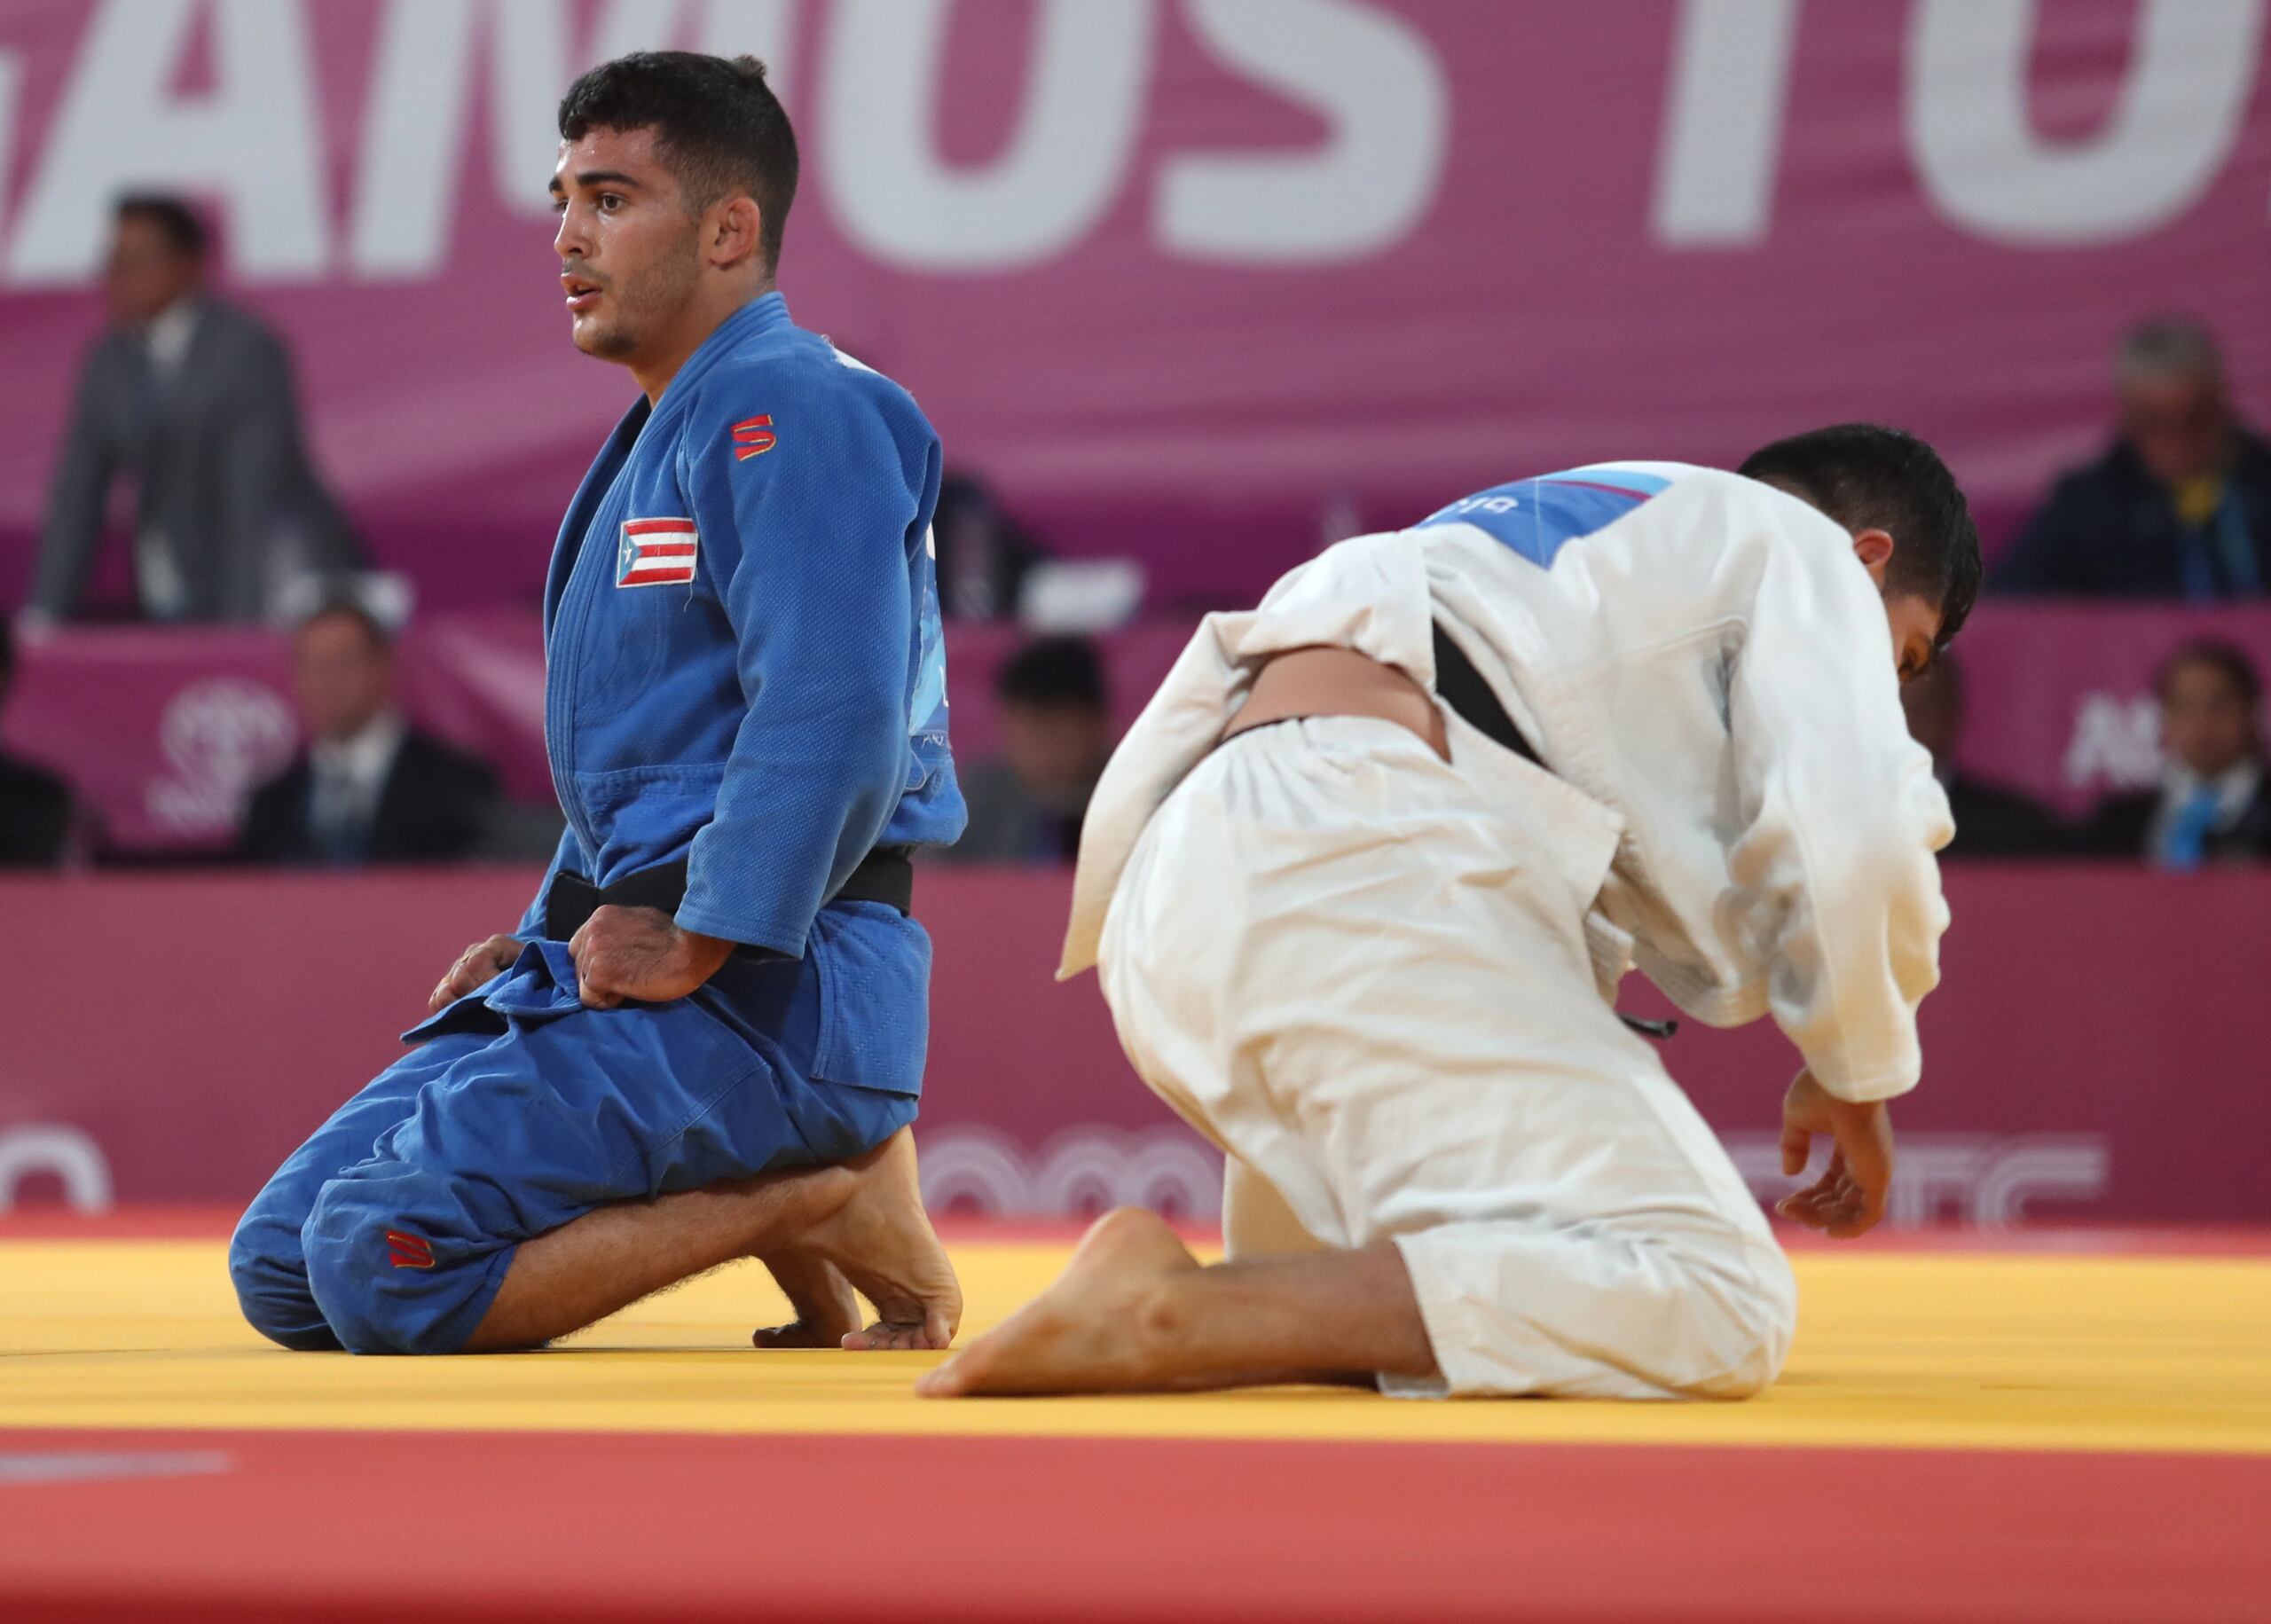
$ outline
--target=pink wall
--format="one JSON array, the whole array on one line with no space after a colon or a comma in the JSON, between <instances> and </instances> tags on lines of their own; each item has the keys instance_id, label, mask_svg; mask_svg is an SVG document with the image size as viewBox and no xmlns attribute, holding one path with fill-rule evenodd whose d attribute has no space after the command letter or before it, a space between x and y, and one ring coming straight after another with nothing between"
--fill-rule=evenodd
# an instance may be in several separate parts
<instances>
[{"instance_id":1,"label":"pink wall","mask_svg":"<svg viewBox=\"0 0 2271 1624\"><path fill-rule=\"evenodd\" d=\"M90 286L107 200L128 184L175 184L211 199L228 240L224 283L294 340L318 453L383 559L414 571L431 605L534 592L557 516L631 387L568 345L543 200L558 91L598 54L657 42L757 50L773 61L807 155L782 280L801 318L907 382L941 427L952 461L986 472L1065 546L1140 552L1167 593L1246 592L1310 548L1329 498L1385 526L1513 475L1616 455L1729 461L1774 434L1856 415L1902 423L1944 444L1992 525L2025 508L2055 464L2089 451L2108 428L2107 352L2125 323L2170 305L2197 310L2222 329L2246 404L2271 412L2271 120L2260 7L2105 1L1708 5L1665 0L1127 0L1115 5L703 0L672 6L554 0L426 6L402 0L17 0L0 13L0 56L15 91L0 133L0 603L18 590L80 349L99 323Z\"/></svg>"},{"instance_id":2,"label":"pink wall","mask_svg":"<svg viewBox=\"0 0 2271 1624\"><path fill-rule=\"evenodd\" d=\"M518 869L359 877L83 877L0 882L0 1164L29 1196L54 1191L49 1169L67 1163L127 1201L242 1201L318 1120L385 1062L440 971L463 945L515 918L538 876ZM1895 1213L1904 1220L2006 1221L2026 1215L2114 1220L2266 1221L2271 1206L2258 1163L2271 1130L2271 1066L2253 1021L2271 952L2271 874L2231 871L2178 878L2121 870L1962 868L1947 875L1957 926L1946 943L1944 985L1925 1008L1926 1084L1898 1108L1904 1153ZM931 871L922 875L917 906L939 945L923 1153L934 1197L944 1204L1057 1213L1134 1198L1205 1214L1211 1204L1212 1157L1152 1100L1125 1066L1092 979L1050 980L1067 888L1061 874ZM1777 1101L1795 1063L1780 1036L1763 1025L1728 1034L1688 1028L1668 1047L1668 1062L1764 1191L1781 1188L1770 1165ZM1652 1007L1636 980L1631 1007Z\"/></svg>"}]
</instances>

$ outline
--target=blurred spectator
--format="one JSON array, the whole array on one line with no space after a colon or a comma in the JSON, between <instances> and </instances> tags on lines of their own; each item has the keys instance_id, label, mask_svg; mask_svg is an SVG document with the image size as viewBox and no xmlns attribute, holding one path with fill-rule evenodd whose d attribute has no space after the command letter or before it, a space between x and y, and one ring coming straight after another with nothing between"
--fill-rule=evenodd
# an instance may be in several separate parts
<instances>
[{"instance_id":1,"label":"blurred spectator","mask_svg":"<svg viewBox=\"0 0 2271 1624\"><path fill-rule=\"evenodd\" d=\"M61 861L67 846L72 820L72 799L65 782L37 768L0 754L0 867L54 867ZM4 624L0 624L0 713L4 713L14 669L13 644Z\"/></svg>"},{"instance_id":2,"label":"blurred spectator","mask_svg":"<svg viewBox=\"0 0 2271 1624\"><path fill-rule=\"evenodd\" d=\"M948 618L970 620L1010 619L1018 616L1026 574L1042 553L1032 537L1001 508L986 485L972 477L949 471L944 475L934 516L932 532L942 613Z\"/></svg>"},{"instance_id":3,"label":"blurred spectator","mask_svg":"<svg viewBox=\"0 0 2271 1624\"><path fill-rule=\"evenodd\" d=\"M961 778L970 813L969 828L958 843L939 854L949 860L1051 864L1073 860L1088 803L1111 750L1112 740L1104 674L1097 649L1084 637L1051 637L1029 642L1004 665L997 680L1003 750L1002 758L975 763Z\"/></svg>"},{"instance_id":4,"label":"blurred spectator","mask_svg":"<svg viewBox=\"0 0 2271 1624\"><path fill-rule=\"evenodd\" d=\"M361 606L335 601L304 621L294 634L294 681L310 745L286 772L258 788L250 803L239 851L245 860L280 864L349 864L456 859L471 854L483 836L498 791L488 767L407 726L394 707L392 649L385 629Z\"/></svg>"},{"instance_id":5,"label":"blurred spectator","mask_svg":"<svg viewBox=\"0 0 2271 1624\"><path fill-rule=\"evenodd\" d=\"M79 610L101 542L114 482L124 475L136 486L134 570L140 612L150 620L255 622L263 617L279 589L296 575L353 569L360 555L344 517L315 474L303 446L288 357L281 341L258 320L205 293L206 235L198 217L177 199L130 196L119 203L103 285L112 326L87 352L70 428L51 486L28 616L34 624L66 620Z\"/></svg>"},{"instance_id":6,"label":"blurred spectator","mask_svg":"<svg viewBox=\"0 0 2271 1624\"><path fill-rule=\"evenodd\" d=\"M2260 596L2271 582L2271 447L2237 421L2220 352L2204 327L2184 318L2163 318L2133 329L2118 352L2120 436L2099 460L2067 473L1990 578L1993 589L2008 592L2212 600Z\"/></svg>"},{"instance_id":7,"label":"blurred spectator","mask_svg":"<svg viewBox=\"0 0 2271 1624\"><path fill-rule=\"evenodd\" d=\"M1966 773L1956 764L1956 749L1963 724L1964 694L1962 671L1945 650L1935 657L1924 675L1903 687L1902 697L1912 736L1932 755L1935 773L1947 796L1956 825L1954 839L1941 855L1951 858L2047 856L2072 848L2061 822L2045 807L2026 796Z\"/></svg>"},{"instance_id":8,"label":"blurred spectator","mask_svg":"<svg viewBox=\"0 0 2271 1624\"><path fill-rule=\"evenodd\" d=\"M2271 859L2271 785L2266 782L2259 677L2243 652L2220 640L2204 639L2183 646L2164 664L2157 683L2165 764L2159 789L2110 798L2102 804L2090 827L2090 843L2104 852L2142 857L2162 867L2187 871L2211 861Z\"/></svg>"}]
</instances>

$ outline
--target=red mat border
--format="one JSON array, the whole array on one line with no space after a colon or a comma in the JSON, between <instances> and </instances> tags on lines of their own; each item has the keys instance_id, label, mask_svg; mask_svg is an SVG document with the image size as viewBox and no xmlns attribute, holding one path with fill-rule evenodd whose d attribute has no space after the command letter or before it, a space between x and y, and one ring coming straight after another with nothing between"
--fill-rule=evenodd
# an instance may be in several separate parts
<instances>
[{"instance_id":1,"label":"red mat border","mask_svg":"<svg viewBox=\"0 0 2271 1624\"><path fill-rule=\"evenodd\" d=\"M747 1617L1036 1620L2075 1620L2259 1618L2271 1573L2259 1512L2271 1499L2271 1457L1961 1452L1012 1438L663 1437L551 1433L43 1432L0 1432L0 1454L222 1450L232 1464L223 1475L0 1486L0 1616L64 1621L135 1618L395 1620L666 1618L677 1624Z\"/></svg>"}]
</instances>

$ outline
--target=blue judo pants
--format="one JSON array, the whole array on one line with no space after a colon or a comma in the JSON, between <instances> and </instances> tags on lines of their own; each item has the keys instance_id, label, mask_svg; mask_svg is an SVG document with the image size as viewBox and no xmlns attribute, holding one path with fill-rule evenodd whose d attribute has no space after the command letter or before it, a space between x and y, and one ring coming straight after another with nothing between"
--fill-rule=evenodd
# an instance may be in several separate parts
<instances>
[{"instance_id":1,"label":"blue judo pants","mask_svg":"<svg viewBox=\"0 0 2271 1624\"><path fill-rule=\"evenodd\" d=\"M255 1329L287 1347L374 1353L450 1353L462 1349L493 1300L518 1243L611 1201L654 1196L761 1173L842 1162L879 1144L915 1116L920 1063L884 1088L821 1079L814 1059L855 1047L822 1032L821 974L813 961L735 960L692 998L597 1011L580 1006L565 945L534 941L509 972L405 1035L416 1046L344 1105L275 1174L239 1223L229 1261L244 1314Z\"/></svg>"}]
</instances>

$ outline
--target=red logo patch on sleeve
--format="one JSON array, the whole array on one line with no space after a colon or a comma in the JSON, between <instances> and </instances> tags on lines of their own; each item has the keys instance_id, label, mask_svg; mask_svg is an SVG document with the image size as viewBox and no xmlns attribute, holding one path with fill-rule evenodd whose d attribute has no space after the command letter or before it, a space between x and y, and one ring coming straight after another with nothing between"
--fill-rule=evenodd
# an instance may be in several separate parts
<instances>
[{"instance_id":1,"label":"red logo patch on sleeve","mask_svg":"<svg viewBox=\"0 0 2271 1624\"><path fill-rule=\"evenodd\" d=\"M436 1267L436 1259L431 1243L420 1236L397 1230L388 1230L384 1233L392 1267L430 1269Z\"/></svg>"},{"instance_id":2,"label":"red logo patch on sleeve","mask_svg":"<svg viewBox=\"0 0 2271 1624\"><path fill-rule=\"evenodd\" d=\"M731 434L736 460L745 460L773 449L778 440L773 428L774 420L770 414L762 414L733 425Z\"/></svg>"}]
</instances>

